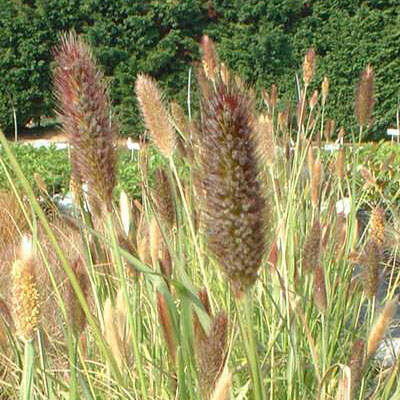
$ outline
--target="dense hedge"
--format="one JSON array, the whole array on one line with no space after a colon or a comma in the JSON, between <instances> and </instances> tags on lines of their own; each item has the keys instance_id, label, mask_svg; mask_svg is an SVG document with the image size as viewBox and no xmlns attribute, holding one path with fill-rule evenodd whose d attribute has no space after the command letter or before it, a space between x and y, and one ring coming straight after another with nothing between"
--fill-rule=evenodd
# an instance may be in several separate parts
<instances>
[{"instance_id":1,"label":"dense hedge","mask_svg":"<svg viewBox=\"0 0 400 400\"><path fill-rule=\"evenodd\" d=\"M0 6L0 125L4 128L11 128L14 109L20 124L24 124L29 118L52 114L53 100L51 93L51 49L57 42L59 33L72 28L85 34L110 81L110 90L115 112L120 120L123 133L135 136L142 130L133 93L135 75L142 70L158 78L169 97L176 97L183 105L186 100L189 67L193 61L198 60L198 42L203 32L217 40L220 57L244 78L260 88L267 87L273 82L278 83L283 98L295 95L295 73L299 71L304 51L310 46L315 47L318 57L318 73L313 85L318 87L324 75L329 75L331 82L331 94L329 104L329 116L337 120L337 126L345 125L349 131L354 124L353 111L354 87L360 73L367 63L373 63L377 76L377 100L375 113L376 125L372 133L378 138L389 125L394 125L399 92L400 14L397 0L317 0L311 1L295 0L115 0L106 2L101 0L1 0Z\"/></svg>"}]
</instances>

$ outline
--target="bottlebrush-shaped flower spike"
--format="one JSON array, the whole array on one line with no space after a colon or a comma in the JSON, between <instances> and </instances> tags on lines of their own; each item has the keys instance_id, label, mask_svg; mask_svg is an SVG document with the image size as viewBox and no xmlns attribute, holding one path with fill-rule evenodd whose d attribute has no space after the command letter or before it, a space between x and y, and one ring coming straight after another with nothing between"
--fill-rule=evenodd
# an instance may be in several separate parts
<instances>
[{"instance_id":1,"label":"bottlebrush-shaped flower spike","mask_svg":"<svg viewBox=\"0 0 400 400\"><path fill-rule=\"evenodd\" d=\"M97 214L106 209L111 210L112 193L115 185L116 156L113 141L117 133L117 127L110 118L110 105L103 73L98 68L88 45L75 32L71 32L62 37L61 42L55 52L56 67L54 73L55 92L58 102L58 114L71 145L72 170L76 177L77 182L87 183L89 190L89 200L91 209Z\"/></svg>"},{"instance_id":2,"label":"bottlebrush-shaped flower spike","mask_svg":"<svg viewBox=\"0 0 400 400\"><path fill-rule=\"evenodd\" d=\"M254 120L251 101L244 90L231 81L226 85L221 79L217 79L209 97L204 97L202 105L203 114L200 129L196 131L196 148L199 167L196 175L202 199L201 203L202 219L206 233L209 248L228 277L237 296L256 281L261 261L265 248L265 203L261 193L258 175L255 138L254 137Z\"/></svg>"}]
</instances>

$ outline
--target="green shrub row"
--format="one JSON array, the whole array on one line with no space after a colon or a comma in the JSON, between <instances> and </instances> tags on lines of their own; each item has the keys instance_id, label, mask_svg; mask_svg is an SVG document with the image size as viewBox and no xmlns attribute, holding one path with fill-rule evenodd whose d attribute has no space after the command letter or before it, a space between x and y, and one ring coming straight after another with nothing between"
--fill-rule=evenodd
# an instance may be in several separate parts
<instances>
[{"instance_id":1,"label":"green shrub row","mask_svg":"<svg viewBox=\"0 0 400 400\"><path fill-rule=\"evenodd\" d=\"M39 174L45 183L48 191L50 195L59 194L64 194L69 191L70 177L71 170L67 150L57 150L54 146L48 148L42 147L37 149L30 145L13 145L12 149L25 175L37 191L38 188L33 175ZM132 153L125 149L119 149L118 174L119 178L116 190L116 195L122 189L134 197L139 197L141 192L141 178L138 163L138 154L136 151ZM160 157L153 152L150 152L149 159L149 167L151 173L161 162ZM9 189L9 183L6 174L1 171L0 176L0 189ZM0 149L0 159L6 159L4 151ZM11 175L13 173L8 169Z\"/></svg>"},{"instance_id":2,"label":"green shrub row","mask_svg":"<svg viewBox=\"0 0 400 400\"><path fill-rule=\"evenodd\" d=\"M359 154L360 165L368 169L376 180L376 186L369 187L369 201L375 203L382 200L382 196L400 203L400 145L382 141L378 143L367 143L363 144ZM39 174L46 184L50 194L64 194L69 191L70 173L70 164L68 158L68 152L64 150L58 150L53 146L49 148L35 148L30 145L12 145L13 150L27 178L35 187L34 174ZM119 149L118 173L119 177L116 194L122 189L137 198L141 195L141 178L138 163L138 154L135 150L133 153L125 149ZM156 167L161 165L163 161L156 152L150 150L149 159L150 177ZM9 189L9 184L5 174L0 172L0 189ZM361 175L359 174L359 185L365 184ZM5 156L0 148L0 159ZM353 167L348 164L348 171Z\"/></svg>"},{"instance_id":3,"label":"green shrub row","mask_svg":"<svg viewBox=\"0 0 400 400\"><path fill-rule=\"evenodd\" d=\"M353 113L355 86L361 72L369 62L376 71L376 89L375 126L369 133L369 138L382 138L387 127L395 126L398 103L400 65L399 61L400 14L397 0L316 0L312 1L294 0L283 1L279 0L181 0L177 1L153 0L115 0L106 2L98 0L1 0L0 8L0 127L12 129L14 111L20 126L33 117L53 115L54 105L52 91L52 49L58 42L60 33L72 29L84 34L109 80L114 111L119 120L123 134L137 136L142 130L133 89L135 78L140 71L155 76L169 96L186 105L189 71L194 62L199 60L199 42L203 33L209 34L216 42L220 58L245 80L255 85L258 90L277 83L282 100L280 107L284 107L289 97L295 98L296 79L294 74L302 75L298 68L308 47L314 47L318 58L317 74L312 83L312 89L319 88L324 75L328 76L331 83L327 117L335 119L338 129L342 124L349 133L355 124ZM197 95L192 87L192 95ZM197 104L193 98L192 106Z\"/></svg>"}]
</instances>

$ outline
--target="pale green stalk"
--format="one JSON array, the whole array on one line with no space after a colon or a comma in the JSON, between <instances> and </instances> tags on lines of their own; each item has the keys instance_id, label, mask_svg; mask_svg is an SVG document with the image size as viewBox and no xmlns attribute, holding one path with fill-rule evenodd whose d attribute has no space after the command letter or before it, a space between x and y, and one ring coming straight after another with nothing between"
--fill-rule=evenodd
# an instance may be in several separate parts
<instances>
[{"instance_id":1,"label":"pale green stalk","mask_svg":"<svg viewBox=\"0 0 400 400\"><path fill-rule=\"evenodd\" d=\"M192 218L189 211L180 179L174 162L172 158L170 158L170 166L176 179L177 184L178 188L182 201L183 206L186 216L193 243L198 260L204 283L208 293L211 293L204 265L204 261L200 249L193 224Z\"/></svg>"},{"instance_id":2,"label":"pale green stalk","mask_svg":"<svg viewBox=\"0 0 400 400\"><path fill-rule=\"evenodd\" d=\"M20 400L28 400L33 399L33 376L34 372L35 352L33 338L24 343L24 355L23 372L21 385L20 390Z\"/></svg>"},{"instance_id":3,"label":"pale green stalk","mask_svg":"<svg viewBox=\"0 0 400 400\"><path fill-rule=\"evenodd\" d=\"M129 300L129 296L127 284L118 244L117 242L115 230L112 220L112 215L109 213L106 218L107 223L107 227L111 240L113 256L113 259L116 265L122 289L127 303L128 313L128 322L131 333L132 340L132 344L136 367L138 372L142 398L146 400L148 397L147 386L146 386L142 359L142 355L140 351L137 332L133 319L133 311Z\"/></svg>"},{"instance_id":4,"label":"pale green stalk","mask_svg":"<svg viewBox=\"0 0 400 400\"><path fill-rule=\"evenodd\" d=\"M67 326L68 334L68 350L69 354L70 372L70 379L69 386L70 384L69 395L69 400L79 400L78 394L77 373L77 340L71 328Z\"/></svg>"},{"instance_id":5,"label":"pale green stalk","mask_svg":"<svg viewBox=\"0 0 400 400\"><path fill-rule=\"evenodd\" d=\"M243 299L234 298L237 312L238 320L242 338L242 344L245 350L253 386L253 390L254 400L266 400L266 395L264 385L262 379L262 372L258 356L255 334L253 324L252 311L253 311L250 298L249 297L249 292L243 293Z\"/></svg>"}]
</instances>

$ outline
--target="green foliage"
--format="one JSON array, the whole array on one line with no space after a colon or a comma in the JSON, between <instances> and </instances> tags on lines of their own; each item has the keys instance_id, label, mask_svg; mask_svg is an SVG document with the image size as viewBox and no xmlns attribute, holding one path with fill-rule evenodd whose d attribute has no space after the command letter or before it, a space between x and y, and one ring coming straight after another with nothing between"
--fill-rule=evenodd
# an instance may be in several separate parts
<instances>
[{"instance_id":1,"label":"green foliage","mask_svg":"<svg viewBox=\"0 0 400 400\"><path fill-rule=\"evenodd\" d=\"M13 145L12 149L26 177L30 182L34 182L34 174L37 173L42 177L47 187L50 194L57 193L63 193L67 191L69 186L70 166L68 159L68 155L66 151L58 150L54 147L48 149L44 147L36 148L30 145ZM8 188L8 180L4 173L0 173L0 188ZM6 158L4 150L0 149L0 158Z\"/></svg>"},{"instance_id":2,"label":"green foliage","mask_svg":"<svg viewBox=\"0 0 400 400\"><path fill-rule=\"evenodd\" d=\"M136 198L140 198L142 189L142 179L138 163L138 153L123 149L119 151L118 172L118 180L116 188L115 195L118 196L121 189L130 195ZM154 151L150 151L148 158L149 174L150 181L152 182L154 178L154 171L162 162L162 157Z\"/></svg>"},{"instance_id":3,"label":"green foliage","mask_svg":"<svg viewBox=\"0 0 400 400\"><path fill-rule=\"evenodd\" d=\"M57 44L59 32L80 26L83 22L85 17L79 11L79 0L55 0L39 0L30 3L17 0L5 0L0 3L0 29L2 33L0 37L0 68L2 72L0 79L0 125L3 130L10 130L13 126L13 114L15 110L18 126L23 126L29 119L52 115L53 111L52 80L51 73L52 51L53 46Z\"/></svg>"},{"instance_id":4,"label":"green foliage","mask_svg":"<svg viewBox=\"0 0 400 400\"><path fill-rule=\"evenodd\" d=\"M367 188L367 202L373 205L383 201L392 203L398 206L400 203L400 148L398 144L380 141L382 142L364 144L360 154L361 163L370 171L377 184ZM360 183L364 185L365 181L360 177Z\"/></svg>"},{"instance_id":5,"label":"green foliage","mask_svg":"<svg viewBox=\"0 0 400 400\"><path fill-rule=\"evenodd\" d=\"M26 123L30 116L41 112L41 105L45 105L47 101L46 97L49 93L48 84L49 80L48 61L43 55L48 51L45 44L40 43L40 26L30 23L30 8L18 10L17 5L10 1L2 1L0 5L0 29L2 33L0 37L0 68L2 72L0 88L0 122L2 127L7 128L13 127L13 110L15 110L18 120L22 124Z\"/></svg>"},{"instance_id":6,"label":"green foliage","mask_svg":"<svg viewBox=\"0 0 400 400\"><path fill-rule=\"evenodd\" d=\"M281 1L262 2L254 0L244 2L239 0L233 2L217 0L214 3L218 18L209 28L210 34L219 43L218 52L223 60L246 80L253 83L262 88L270 85L285 76L290 75L290 89L293 89L293 67L295 61L293 57L294 50L290 30L293 21L302 7L303 2L296 0L287 1L284 5Z\"/></svg>"},{"instance_id":7,"label":"green foliage","mask_svg":"<svg viewBox=\"0 0 400 400\"><path fill-rule=\"evenodd\" d=\"M71 170L67 151L63 150L58 150L53 146L49 148L42 147L36 148L30 145L12 145L12 149L22 169L24 174L30 182L34 183L34 173L39 174L45 182L50 195L57 194L66 194L69 190L70 176ZM137 152L132 153L124 148L119 151L118 170L118 175L119 179L115 194L118 195L121 189L122 189L134 197L140 197L141 191L141 178L138 165ZM155 169L161 162L161 157L153 151L149 156L149 170L151 176ZM0 190L9 188L9 184L5 173L0 173ZM0 159L6 158L4 150L0 148Z\"/></svg>"},{"instance_id":8,"label":"green foliage","mask_svg":"<svg viewBox=\"0 0 400 400\"><path fill-rule=\"evenodd\" d=\"M377 186L372 186L367 189L368 195L365 199L366 203L374 204L385 198L400 204L400 146L395 143L382 142L363 144L358 155L362 165L368 168L377 181ZM34 182L34 173L40 174L46 184L50 194L60 193L64 194L69 191L70 173L70 167L67 151L57 150L54 146L49 148L35 148L29 145L13 145L12 149L25 175L30 182ZM142 186L141 176L138 164L137 152L131 152L125 149L120 149L118 164L118 182L115 193L117 197L121 189L136 198L140 198ZM152 182L154 170L163 163L162 158L152 149L149 154L149 163L150 179ZM0 190L9 187L5 174L0 174ZM187 166L181 166L181 172L187 179ZM360 175L357 179L359 187L363 186L365 182ZM0 159L5 156L4 151L0 149Z\"/></svg>"},{"instance_id":9,"label":"green foliage","mask_svg":"<svg viewBox=\"0 0 400 400\"><path fill-rule=\"evenodd\" d=\"M145 72L155 77L161 82L163 88L172 97L177 97L181 99L186 95L187 78L189 65L198 57L198 47L196 39L200 38L205 25L205 16L201 1L186 0L177 2L162 2L158 1L134 2L123 0L107 3L92 0L87 2L88 6L88 13L94 16L94 24L88 27L87 32L88 39L93 48L98 59L105 68L106 73L110 76L111 96L114 102L116 114L120 120L122 133L136 137L142 128L133 90L135 78L138 72Z\"/></svg>"},{"instance_id":10,"label":"green foliage","mask_svg":"<svg viewBox=\"0 0 400 400\"><path fill-rule=\"evenodd\" d=\"M375 124L370 133L370 138L378 138L383 137L387 126L396 126L396 111L399 99L399 87L397 78L400 72L398 43L400 38L400 33L398 26L400 19L398 3L394 1L338 1L314 1L310 7L309 15L300 21L294 37L296 48L297 57L301 57L305 48L312 46L316 48L318 59L318 64L316 84L320 83L324 75L329 76L331 83L331 92L328 103L328 114L340 124L349 127L354 125L355 121L353 109L354 105L355 87L361 72L368 63L372 64L376 73L376 87Z\"/></svg>"},{"instance_id":11,"label":"green foliage","mask_svg":"<svg viewBox=\"0 0 400 400\"><path fill-rule=\"evenodd\" d=\"M73 29L85 34L109 80L114 112L119 119L123 135L138 136L143 130L133 91L135 78L138 72L145 72L155 77L170 98L176 98L182 105L186 103L189 67L199 59L198 43L203 33L207 33L216 41L220 58L244 79L255 85L258 90L276 83L283 97L282 108L287 97L293 97L296 86L294 75L306 50L310 46L315 47L318 59L317 75L313 81L313 89L319 87L324 75L329 76L331 84L327 115L349 131L355 127L353 108L356 83L362 70L371 62L376 72L376 89L375 125L369 132L369 138L380 138L387 127L395 125L399 93L398 76L400 72L399 55L400 15L396 0L365 1L319 0L306 3L302 0L262 0L235 1L219 0L140 1L118 0L107 2L96 0L3 0L0 5L0 69L0 126L5 130L13 127L13 110L15 109L19 125L23 125L31 118L53 114L54 105L52 93L51 74L52 48L57 42L60 32ZM191 105L197 107L194 98Z\"/></svg>"}]
</instances>

